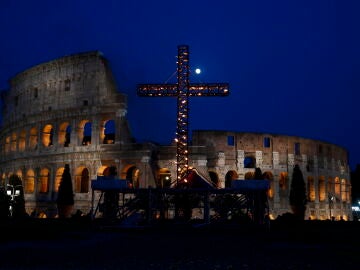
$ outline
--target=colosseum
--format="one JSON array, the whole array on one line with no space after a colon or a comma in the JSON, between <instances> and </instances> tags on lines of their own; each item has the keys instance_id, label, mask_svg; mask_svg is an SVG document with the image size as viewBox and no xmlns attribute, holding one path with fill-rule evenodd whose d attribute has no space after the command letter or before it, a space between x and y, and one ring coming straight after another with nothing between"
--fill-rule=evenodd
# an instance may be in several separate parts
<instances>
[{"instance_id":1,"label":"colosseum","mask_svg":"<svg viewBox=\"0 0 360 270\"><path fill-rule=\"evenodd\" d=\"M27 213L36 211L50 217L56 215L56 202L58 188L65 164L70 164L75 195L75 208L88 213L91 206L91 180L99 176L107 175L110 166L116 166L120 179L126 179L135 187L145 188L161 186L164 181L176 178L176 146L150 143L137 143L132 136L127 119L127 97L117 89L108 62L100 52L95 51L67 56L45 63L37 65L14 76L10 81L10 89L2 91L3 111L3 125L0 132L1 154L0 163L1 183L5 186L11 173L19 175L23 181ZM269 199L270 217L274 218L291 210L288 201L292 171L295 164L300 166L306 183L308 200L306 218L325 220L331 218L351 220L351 190L347 151L342 147L322 141L292 136L243 132L194 130L192 134L192 143L190 147L190 164L220 188L224 188L227 181L252 178L255 168L261 168L264 177L270 181Z\"/></svg>"}]
</instances>

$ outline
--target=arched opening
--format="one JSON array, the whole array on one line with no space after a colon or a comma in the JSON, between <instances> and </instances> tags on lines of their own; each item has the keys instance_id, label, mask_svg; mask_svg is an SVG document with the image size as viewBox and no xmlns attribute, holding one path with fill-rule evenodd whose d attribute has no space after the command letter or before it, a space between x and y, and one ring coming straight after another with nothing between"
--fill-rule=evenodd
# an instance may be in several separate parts
<instances>
[{"instance_id":1,"label":"arched opening","mask_svg":"<svg viewBox=\"0 0 360 270\"><path fill-rule=\"evenodd\" d=\"M327 187L328 189L328 193L333 194L334 194L335 190L335 186L334 181L331 177L328 177Z\"/></svg>"},{"instance_id":2,"label":"arched opening","mask_svg":"<svg viewBox=\"0 0 360 270\"><path fill-rule=\"evenodd\" d=\"M110 167L106 167L103 171L103 176L111 176L110 169Z\"/></svg>"},{"instance_id":3,"label":"arched opening","mask_svg":"<svg viewBox=\"0 0 360 270\"><path fill-rule=\"evenodd\" d=\"M287 203L288 203L289 197L289 177L287 172L281 172L279 175L279 196L280 202L284 204Z\"/></svg>"},{"instance_id":4,"label":"arched opening","mask_svg":"<svg viewBox=\"0 0 360 270\"><path fill-rule=\"evenodd\" d=\"M47 216L45 212L43 211L39 213L38 218L43 219L47 218Z\"/></svg>"},{"instance_id":5,"label":"arched opening","mask_svg":"<svg viewBox=\"0 0 360 270\"><path fill-rule=\"evenodd\" d=\"M289 194L289 177L287 172L281 172L279 175L279 197L281 202L284 203L288 202L289 198L288 196Z\"/></svg>"},{"instance_id":6,"label":"arched opening","mask_svg":"<svg viewBox=\"0 0 360 270\"><path fill-rule=\"evenodd\" d=\"M14 174L11 170L9 173L8 171L7 178L7 179L11 178L9 177Z\"/></svg>"},{"instance_id":7,"label":"arched opening","mask_svg":"<svg viewBox=\"0 0 360 270\"><path fill-rule=\"evenodd\" d=\"M172 180L170 170L167 168L162 168L158 170L157 186L161 188L166 188L170 187Z\"/></svg>"},{"instance_id":8,"label":"arched opening","mask_svg":"<svg viewBox=\"0 0 360 270\"><path fill-rule=\"evenodd\" d=\"M48 193L49 189L50 172L49 171L47 168L43 168L42 170L41 168L39 179L39 189L38 187L39 193Z\"/></svg>"},{"instance_id":9,"label":"arched opening","mask_svg":"<svg viewBox=\"0 0 360 270\"><path fill-rule=\"evenodd\" d=\"M43 128L42 135L42 142L45 147L48 147L53 145L53 126L49 124L48 124Z\"/></svg>"},{"instance_id":10,"label":"arched opening","mask_svg":"<svg viewBox=\"0 0 360 270\"><path fill-rule=\"evenodd\" d=\"M288 181L289 183L288 173L286 172L281 172L279 178L279 190L280 190L284 191L288 189Z\"/></svg>"},{"instance_id":11,"label":"arched opening","mask_svg":"<svg viewBox=\"0 0 360 270\"><path fill-rule=\"evenodd\" d=\"M115 142L115 121L113 120L109 120L105 122L103 131L101 135L101 138L103 142L103 144L114 144Z\"/></svg>"},{"instance_id":12,"label":"arched opening","mask_svg":"<svg viewBox=\"0 0 360 270\"><path fill-rule=\"evenodd\" d=\"M64 147L68 147L70 145L71 139L71 127L72 126L68 125L65 132L65 138Z\"/></svg>"},{"instance_id":13,"label":"arched opening","mask_svg":"<svg viewBox=\"0 0 360 270\"><path fill-rule=\"evenodd\" d=\"M338 195L338 198L340 198L341 192L340 181L339 177L335 177L335 193L337 197Z\"/></svg>"},{"instance_id":14,"label":"arched opening","mask_svg":"<svg viewBox=\"0 0 360 270\"><path fill-rule=\"evenodd\" d=\"M29 145L30 149L34 150L34 148L35 150L38 142L38 132L37 128L33 127L35 128L31 128L30 132L29 141Z\"/></svg>"},{"instance_id":15,"label":"arched opening","mask_svg":"<svg viewBox=\"0 0 360 270\"><path fill-rule=\"evenodd\" d=\"M89 191L89 182L90 184L89 170L85 167L80 167L76 169L75 178L75 192L78 193L88 193Z\"/></svg>"},{"instance_id":16,"label":"arched opening","mask_svg":"<svg viewBox=\"0 0 360 270\"><path fill-rule=\"evenodd\" d=\"M91 144L92 134L92 123L87 120L83 120L80 125L79 134L79 136L82 142L82 145L89 145Z\"/></svg>"},{"instance_id":17,"label":"arched opening","mask_svg":"<svg viewBox=\"0 0 360 270\"><path fill-rule=\"evenodd\" d=\"M58 192L62 176L62 175L64 171L64 167L60 167L62 168L58 168L56 172L56 174L54 186L54 191L57 192Z\"/></svg>"},{"instance_id":18,"label":"arched opening","mask_svg":"<svg viewBox=\"0 0 360 270\"><path fill-rule=\"evenodd\" d=\"M63 145L64 147L68 147L70 143L71 131L71 127L68 122L63 122L65 123L60 124L59 128L58 137L58 141L59 145Z\"/></svg>"},{"instance_id":19,"label":"arched opening","mask_svg":"<svg viewBox=\"0 0 360 270\"><path fill-rule=\"evenodd\" d=\"M23 173L22 174L22 170L19 169L16 171L16 175L21 179L22 179Z\"/></svg>"},{"instance_id":20,"label":"arched opening","mask_svg":"<svg viewBox=\"0 0 360 270\"><path fill-rule=\"evenodd\" d=\"M125 176L124 178L129 181L130 187L137 188L139 188L140 184L139 182L140 170L134 165L129 165L125 167L122 173L122 175L126 175Z\"/></svg>"},{"instance_id":21,"label":"arched opening","mask_svg":"<svg viewBox=\"0 0 360 270\"><path fill-rule=\"evenodd\" d=\"M315 187L314 178L312 176L308 176L307 181L307 193L308 199L310 202L314 202L315 200Z\"/></svg>"},{"instance_id":22,"label":"arched opening","mask_svg":"<svg viewBox=\"0 0 360 270\"><path fill-rule=\"evenodd\" d=\"M11 138L11 151L16 151L17 149L17 135L14 131L14 133L12 133Z\"/></svg>"},{"instance_id":23,"label":"arched opening","mask_svg":"<svg viewBox=\"0 0 360 270\"><path fill-rule=\"evenodd\" d=\"M11 138L9 135L7 138L6 136L5 143L5 153L11 152L10 151L11 142Z\"/></svg>"},{"instance_id":24,"label":"arched opening","mask_svg":"<svg viewBox=\"0 0 360 270\"><path fill-rule=\"evenodd\" d=\"M267 171L263 173L263 179L268 180L269 180L270 185L270 189L268 191L268 196L271 200L274 196L274 190L275 190L273 178L273 174L271 172Z\"/></svg>"},{"instance_id":25,"label":"arched opening","mask_svg":"<svg viewBox=\"0 0 360 270\"><path fill-rule=\"evenodd\" d=\"M1 176L1 185L4 186L5 185L6 175L4 172Z\"/></svg>"},{"instance_id":26,"label":"arched opening","mask_svg":"<svg viewBox=\"0 0 360 270\"><path fill-rule=\"evenodd\" d=\"M256 160L254 156L250 155L246 156L245 155L244 162L244 168L255 168L256 166Z\"/></svg>"},{"instance_id":27,"label":"arched opening","mask_svg":"<svg viewBox=\"0 0 360 270\"><path fill-rule=\"evenodd\" d=\"M233 179L234 180L237 180L238 179L238 175L236 171L232 170L231 170L227 172L225 176L225 188L231 188L232 184Z\"/></svg>"},{"instance_id":28,"label":"arched opening","mask_svg":"<svg viewBox=\"0 0 360 270\"><path fill-rule=\"evenodd\" d=\"M216 187L220 187L219 184L220 184L219 182L219 178L217 173L212 171L209 171L209 176L211 181L214 185Z\"/></svg>"},{"instance_id":29,"label":"arched opening","mask_svg":"<svg viewBox=\"0 0 360 270\"><path fill-rule=\"evenodd\" d=\"M97 176L104 176L104 171L109 167L107 166L102 166L98 169L97 174Z\"/></svg>"},{"instance_id":30,"label":"arched opening","mask_svg":"<svg viewBox=\"0 0 360 270\"><path fill-rule=\"evenodd\" d=\"M113 177L118 178L117 171L117 170L116 166L112 165L114 166L101 166L98 170L98 171L97 175L100 176Z\"/></svg>"},{"instance_id":31,"label":"arched opening","mask_svg":"<svg viewBox=\"0 0 360 270\"><path fill-rule=\"evenodd\" d=\"M26 146L26 132L27 131L23 130L20 132L19 139L19 146L18 144L19 151L24 151Z\"/></svg>"},{"instance_id":32,"label":"arched opening","mask_svg":"<svg viewBox=\"0 0 360 270\"><path fill-rule=\"evenodd\" d=\"M347 181L345 179L341 179L341 200L344 202L348 201L349 197L350 197L349 194L349 186L347 185Z\"/></svg>"},{"instance_id":33,"label":"arched opening","mask_svg":"<svg viewBox=\"0 0 360 270\"><path fill-rule=\"evenodd\" d=\"M323 176L319 176L318 184L319 194L319 201L321 202L325 201L327 196L326 197L326 192L325 177Z\"/></svg>"},{"instance_id":34,"label":"arched opening","mask_svg":"<svg viewBox=\"0 0 360 270\"><path fill-rule=\"evenodd\" d=\"M254 178L254 172L249 172L245 173L245 177L244 175L245 180L249 180Z\"/></svg>"},{"instance_id":35,"label":"arched opening","mask_svg":"<svg viewBox=\"0 0 360 270\"><path fill-rule=\"evenodd\" d=\"M35 189L35 174L33 170L31 169L29 169L26 174L26 175L24 183L24 192L28 194L31 193L33 193Z\"/></svg>"}]
</instances>

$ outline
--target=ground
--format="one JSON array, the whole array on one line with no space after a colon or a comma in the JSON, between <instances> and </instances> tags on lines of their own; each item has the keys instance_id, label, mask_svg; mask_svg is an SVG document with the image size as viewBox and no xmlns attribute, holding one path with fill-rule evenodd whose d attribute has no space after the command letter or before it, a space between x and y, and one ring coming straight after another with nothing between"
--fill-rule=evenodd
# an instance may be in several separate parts
<instances>
[{"instance_id":1,"label":"ground","mask_svg":"<svg viewBox=\"0 0 360 270\"><path fill-rule=\"evenodd\" d=\"M245 226L237 224L195 225L171 225L150 227L122 228L114 225L110 226L103 226L99 223L50 220L38 222L30 221L11 223L7 223L1 227L2 235L0 243L0 269L311 269L359 269L358 255L360 250L358 246L360 223L356 222L312 222L308 221L300 223L287 222L279 223L274 222L268 227Z\"/></svg>"}]
</instances>

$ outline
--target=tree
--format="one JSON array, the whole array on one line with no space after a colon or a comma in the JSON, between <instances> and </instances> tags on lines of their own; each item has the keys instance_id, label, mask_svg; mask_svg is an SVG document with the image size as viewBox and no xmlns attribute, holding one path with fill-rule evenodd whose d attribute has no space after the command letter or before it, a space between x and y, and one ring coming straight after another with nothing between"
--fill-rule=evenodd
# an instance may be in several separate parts
<instances>
[{"instance_id":1,"label":"tree","mask_svg":"<svg viewBox=\"0 0 360 270\"><path fill-rule=\"evenodd\" d=\"M301 171L299 165L295 165L294 168L292 176L292 180L290 190L289 202L292 209L294 215L299 219L304 220L307 200L306 197L306 188L305 183L302 172Z\"/></svg>"},{"instance_id":2,"label":"tree","mask_svg":"<svg viewBox=\"0 0 360 270\"><path fill-rule=\"evenodd\" d=\"M25 203L23 187L21 178L17 175L14 174L10 176L8 186L11 190L11 196L9 202L11 206L12 210L11 211L11 215L13 218L17 218L24 217L26 212L25 209Z\"/></svg>"},{"instance_id":3,"label":"tree","mask_svg":"<svg viewBox=\"0 0 360 270\"><path fill-rule=\"evenodd\" d=\"M62 175L61 180L59 187L57 201L58 213L60 218L66 218L70 217L73 208L74 202L74 197L72 184L72 180L70 172L70 168L68 164L65 164L65 166L64 171Z\"/></svg>"}]
</instances>

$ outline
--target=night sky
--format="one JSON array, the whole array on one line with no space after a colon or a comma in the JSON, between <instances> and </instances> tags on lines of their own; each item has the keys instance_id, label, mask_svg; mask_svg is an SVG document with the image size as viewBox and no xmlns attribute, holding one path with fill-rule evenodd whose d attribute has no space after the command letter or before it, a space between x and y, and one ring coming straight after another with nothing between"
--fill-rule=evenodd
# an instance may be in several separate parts
<instances>
[{"instance_id":1,"label":"night sky","mask_svg":"<svg viewBox=\"0 0 360 270\"><path fill-rule=\"evenodd\" d=\"M67 55L94 50L102 51L110 62L119 90L128 95L128 117L133 135L139 142L153 141L169 145L175 136L176 122L176 98L153 98L137 97L136 85L140 83L176 82L176 76L170 77L176 70L177 45L184 44L190 45L190 66L192 71L196 68L201 68L203 72L199 75L192 74L191 82L229 82L231 92L229 97L214 97L192 98L190 102L190 129L209 129L294 135L338 144L348 149L352 169L360 160L359 111L358 102L360 94L360 0L284 0L280 1L258 0L227 0L139 1L43 0L0 0L0 89L8 89L8 79L20 72L35 65Z\"/></svg>"}]
</instances>

